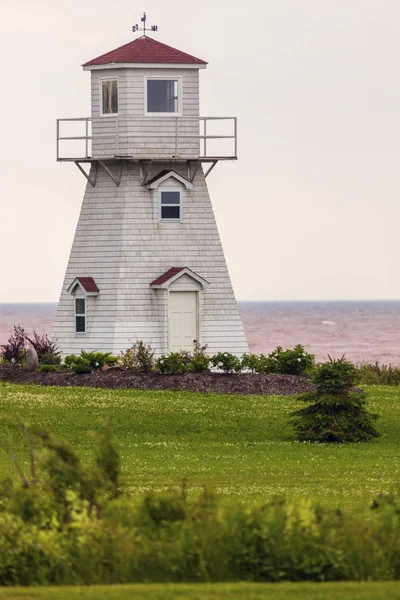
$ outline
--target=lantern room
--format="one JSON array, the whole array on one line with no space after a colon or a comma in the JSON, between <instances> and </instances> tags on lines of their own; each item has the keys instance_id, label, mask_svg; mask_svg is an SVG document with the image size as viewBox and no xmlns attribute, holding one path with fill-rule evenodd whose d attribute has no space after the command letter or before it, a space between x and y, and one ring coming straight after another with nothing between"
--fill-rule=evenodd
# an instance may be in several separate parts
<instances>
[{"instance_id":1,"label":"lantern room","mask_svg":"<svg viewBox=\"0 0 400 600\"><path fill-rule=\"evenodd\" d=\"M57 159L81 161L97 159L108 160L125 158L143 160L150 159L205 160L210 162L223 159L235 159L237 155L236 133L237 125L235 117L201 117L199 106L199 70L206 68L207 62L144 35L135 40L85 63L83 69L91 72L91 116L75 119L59 119L57 123Z\"/></svg>"}]
</instances>

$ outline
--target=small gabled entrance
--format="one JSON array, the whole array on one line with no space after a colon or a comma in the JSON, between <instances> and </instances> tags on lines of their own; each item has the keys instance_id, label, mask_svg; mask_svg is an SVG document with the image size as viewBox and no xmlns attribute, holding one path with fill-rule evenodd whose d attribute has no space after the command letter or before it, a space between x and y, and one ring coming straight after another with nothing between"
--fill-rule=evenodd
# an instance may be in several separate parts
<instances>
[{"instance_id":1,"label":"small gabled entrance","mask_svg":"<svg viewBox=\"0 0 400 600\"><path fill-rule=\"evenodd\" d=\"M168 309L165 314L166 323L168 330L168 336L165 340L168 344L167 352L178 352L182 350L193 351L195 340L201 342L200 312L199 308L201 295L210 283L191 269L187 267L172 267L149 284L154 290L161 289L167 296Z\"/></svg>"},{"instance_id":2,"label":"small gabled entrance","mask_svg":"<svg viewBox=\"0 0 400 600\"><path fill-rule=\"evenodd\" d=\"M182 350L193 351L194 345L194 341L198 339L198 292L194 291L169 291L169 352L178 352Z\"/></svg>"}]
</instances>

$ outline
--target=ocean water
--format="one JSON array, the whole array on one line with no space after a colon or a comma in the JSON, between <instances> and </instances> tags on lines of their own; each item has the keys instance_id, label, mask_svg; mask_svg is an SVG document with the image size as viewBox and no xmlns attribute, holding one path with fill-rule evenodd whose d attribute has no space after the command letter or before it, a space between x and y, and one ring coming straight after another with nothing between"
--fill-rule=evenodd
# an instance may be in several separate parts
<instances>
[{"instance_id":1,"label":"ocean water","mask_svg":"<svg viewBox=\"0 0 400 600\"><path fill-rule=\"evenodd\" d=\"M328 354L335 358L344 355L355 362L374 362L400 364L400 301L338 301L336 302L240 302L239 307L251 351L257 353L268 353L278 345L285 347L292 347L297 344L302 344L320 360L325 360ZM0 343L6 340L14 324L22 325L30 334L34 329L39 333L50 333L56 309L56 303L44 304L0 304Z\"/></svg>"}]
</instances>

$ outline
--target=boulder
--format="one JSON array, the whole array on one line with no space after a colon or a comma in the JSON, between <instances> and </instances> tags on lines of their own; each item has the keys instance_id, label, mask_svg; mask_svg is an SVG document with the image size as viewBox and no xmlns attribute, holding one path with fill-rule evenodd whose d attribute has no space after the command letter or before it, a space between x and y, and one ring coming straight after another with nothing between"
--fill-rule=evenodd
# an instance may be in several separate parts
<instances>
[{"instance_id":1,"label":"boulder","mask_svg":"<svg viewBox=\"0 0 400 600\"><path fill-rule=\"evenodd\" d=\"M29 371L34 371L38 369L39 367L39 363L38 356L36 351L33 347L29 347L27 350L26 355L26 369Z\"/></svg>"}]
</instances>

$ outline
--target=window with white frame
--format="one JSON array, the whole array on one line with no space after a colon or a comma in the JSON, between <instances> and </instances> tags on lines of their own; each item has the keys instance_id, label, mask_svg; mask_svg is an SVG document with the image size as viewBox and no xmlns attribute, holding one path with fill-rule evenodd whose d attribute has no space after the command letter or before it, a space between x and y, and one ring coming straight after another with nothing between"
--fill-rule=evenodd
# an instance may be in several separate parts
<instances>
[{"instance_id":1,"label":"window with white frame","mask_svg":"<svg viewBox=\"0 0 400 600\"><path fill-rule=\"evenodd\" d=\"M86 333L86 298L75 298L75 329L76 333Z\"/></svg>"},{"instance_id":2,"label":"window with white frame","mask_svg":"<svg viewBox=\"0 0 400 600\"><path fill-rule=\"evenodd\" d=\"M178 114L180 111L180 79L175 79L147 78L147 100L146 113L155 113Z\"/></svg>"},{"instance_id":3,"label":"window with white frame","mask_svg":"<svg viewBox=\"0 0 400 600\"><path fill-rule=\"evenodd\" d=\"M160 211L159 215L161 221L179 221L181 218L181 190L163 189L159 191L159 203Z\"/></svg>"},{"instance_id":4,"label":"window with white frame","mask_svg":"<svg viewBox=\"0 0 400 600\"><path fill-rule=\"evenodd\" d=\"M102 113L103 115L114 114L118 114L118 84L117 79L109 79L101 81L101 101Z\"/></svg>"}]
</instances>

